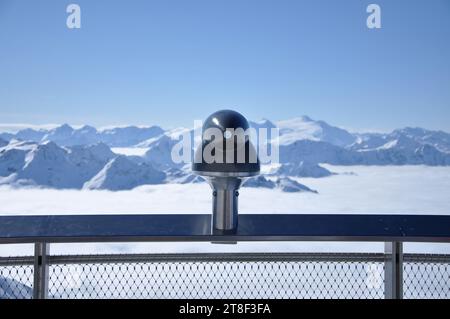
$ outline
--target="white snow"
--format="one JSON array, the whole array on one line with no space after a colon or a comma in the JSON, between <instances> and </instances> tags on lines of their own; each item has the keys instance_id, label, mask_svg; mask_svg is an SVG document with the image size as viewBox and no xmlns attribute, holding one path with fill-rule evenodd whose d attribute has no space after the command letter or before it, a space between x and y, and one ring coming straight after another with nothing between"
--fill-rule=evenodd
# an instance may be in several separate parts
<instances>
[{"instance_id":1,"label":"white snow","mask_svg":"<svg viewBox=\"0 0 450 319\"><path fill-rule=\"evenodd\" d=\"M447 193L450 188L450 167L404 166L335 166L322 164L323 166L340 174L319 179L313 178L300 178L296 180L318 191L319 195L304 193L284 193L278 190L245 188L241 189L240 213L360 213L383 214L395 213L410 214L450 214L450 198ZM32 214L107 213L120 214L143 213L210 213L209 185L204 183L186 185L176 184L148 185L138 187L132 190L115 192L105 191L37 189L31 188L17 189L6 186L0 186L0 215ZM345 174L351 172L355 174Z\"/></svg>"},{"instance_id":2,"label":"white snow","mask_svg":"<svg viewBox=\"0 0 450 319\"><path fill-rule=\"evenodd\" d=\"M241 188L240 213L301 213L450 214L450 134L416 128L407 128L387 134L351 134L345 130L305 117L272 123L268 120L252 123L257 127L272 127L276 124L280 129L280 156L284 164L296 164L308 160L314 165L323 162L338 164L412 164L449 165L445 167L413 166L341 166L321 165L338 175L321 178L292 178L296 181L318 191L318 194L306 193L286 193L279 189ZM13 125L9 127L0 124L0 131L22 131L13 136L3 135L3 139L8 140L17 138L41 140L40 134L59 144L60 150L52 144L40 145L34 143L13 141L0 149L0 183L11 184L0 186L0 215L62 214L209 213L211 209L210 187L206 182L186 185L169 184L141 186L132 190L113 192L102 190L67 190L45 189L43 185L58 187L79 187L97 175L92 184L103 186L108 170L105 166L115 155L104 146L86 146L101 141L113 147L112 152L131 157L135 181L142 176L141 165L144 157L160 169L174 168L170 161L170 150L178 136L191 130L184 128L164 130L156 126L150 127L132 126L97 129L87 126L50 126ZM235 246L187 243L181 244L140 244L53 245L52 253L85 252L126 252L225 251L287 251L382 250L382 244L364 243L318 243L240 243ZM32 252L29 245L0 245L0 254L13 255ZM430 251L427 244L423 250L428 252L450 250L448 245L437 245ZM263 166L263 172L275 173L280 168L280 164ZM167 176L175 181L190 180L193 176ZM114 175L130 171L119 166ZM409 245L416 250L420 244ZM38 131L23 130L31 127ZM84 146L65 147L79 144Z\"/></svg>"},{"instance_id":3,"label":"white snow","mask_svg":"<svg viewBox=\"0 0 450 319\"><path fill-rule=\"evenodd\" d=\"M38 125L34 124L18 123L0 123L0 132L4 132L15 133L21 130L32 128L30 129L41 130L39 129L46 130L50 130L55 128L59 126L59 124L48 124Z\"/></svg>"},{"instance_id":4,"label":"white snow","mask_svg":"<svg viewBox=\"0 0 450 319\"><path fill-rule=\"evenodd\" d=\"M332 126L322 121L316 121L306 116L302 116L296 118L280 121L275 123L280 130L280 136L279 141L280 145L285 145L290 144L300 139L305 139L315 141L324 141L339 146L345 146L355 142L356 137L348 132L340 128Z\"/></svg>"},{"instance_id":5,"label":"white snow","mask_svg":"<svg viewBox=\"0 0 450 319\"><path fill-rule=\"evenodd\" d=\"M320 194L304 193L285 193L279 190L246 188L241 188L240 213L292 213L296 214L311 213L406 214L450 214L450 200L448 193L450 186L450 167L404 166L339 166L323 165L327 168L341 174L319 179L311 178L296 179L311 188L317 190ZM88 214L108 214L209 213L211 209L210 186L204 183L186 185L174 184L141 186L133 190L116 192L104 191L39 189L15 189L8 186L0 186L0 215ZM136 252L141 251L154 252L205 251L327 251L370 251L382 249L382 244L372 243L240 243L234 246L193 243L177 244L164 243L152 244L117 244L55 245L53 252L65 253L78 251L97 253L108 251L121 252ZM30 253L30 245L7 245L0 247L0 254L11 255ZM450 251L449 245L408 244L408 249L436 252ZM351 171L355 174L345 174Z\"/></svg>"},{"instance_id":6,"label":"white snow","mask_svg":"<svg viewBox=\"0 0 450 319\"><path fill-rule=\"evenodd\" d=\"M140 185L153 184L159 184L163 182L166 176L163 172L155 170L151 165L144 163L139 164L134 162L122 155L110 160L100 172L99 172L90 180L84 183L83 189L87 189L94 190L98 189L119 190L123 190L132 189Z\"/></svg>"},{"instance_id":7,"label":"white snow","mask_svg":"<svg viewBox=\"0 0 450 319\"><path fill-rule=\"evenodd\" d=\"M110 149L115 153L119 155L132 156L144 156L145 154L148 150L148 148L142 147L116 147Z\"/></svg>"},{"instance_id":8,"label":"white snow","mask_svg":"<svg viewBox=\"0 0 450 319\"><path fill-rule=\"evenodd\" d=\"M378 149L389 149L394 147L397 146L398 142L398 140L392 140L383 145L377 148Z\"/></svg>"},{"instance_id":9,"label":"white snow","mask_svg":"<svg viewBox=\"0 0 450 319\"><path fill-rule=\"evenodd\" d=\"M277 175L286 176L308 177L312 177L316 178L325 177L332 175L333 173L326 169L315 163L308 162L304 161L301 161L297 163L286 163L281 165L276 172Z\"/></svg>"}]
</instances>

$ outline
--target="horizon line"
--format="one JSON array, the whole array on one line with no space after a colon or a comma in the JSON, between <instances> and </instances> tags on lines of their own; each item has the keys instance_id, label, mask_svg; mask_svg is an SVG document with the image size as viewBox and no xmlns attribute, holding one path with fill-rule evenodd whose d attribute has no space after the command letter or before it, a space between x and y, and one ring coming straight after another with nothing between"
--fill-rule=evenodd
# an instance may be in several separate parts
<instances>
[{"instance_id":1,"label":"horizon line","mask_svg":"<svg viewBox=\"0 0 450 319\"><path fill-rule=\"evenodd\" d=\"M76 130L86 126L90 126L94 128L99 132L110 129L131 127L148 128L155 126L159 127L165 131L170 131L180 129L186 129L186 126L171 126L166 128L157 124L114 124L97 126L89 124L70 124L65 122L63 123L49 123L41 124L19 123L0 123L0 133L4 133L15 134L24 129L43 130L51 130L64 125L67 125ZM308 116L305 116L315 122L321 121L333 127L341 129L353 134L386 134L391 133L396 130L408 128L417 128L437 132L442 132L450 134L446 129L430 129L420 126L406 126L389 129L370 128L362 129L356 129L352 127L344 126L337 126L322 120L315 120ZM275 124L281 122L292 120L305 117L304 114L303 116L299 116L288 119L273 121L267 118L262 118L258 120L250 120L249 122L269 121Z\"/></svg>"}]
</instances>

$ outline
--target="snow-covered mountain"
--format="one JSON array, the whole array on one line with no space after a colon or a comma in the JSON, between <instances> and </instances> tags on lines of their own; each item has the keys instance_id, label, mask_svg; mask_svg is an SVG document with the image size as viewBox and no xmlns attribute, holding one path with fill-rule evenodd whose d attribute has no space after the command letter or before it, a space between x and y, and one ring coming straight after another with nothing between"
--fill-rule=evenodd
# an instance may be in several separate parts
<instances>
[{"instance_id":1,"label":"snow-covered mountain","mask_svg":"<svg viewBox=\"0 0 450 319\"><path fill-rule=\"evenodd\" d=\"M25 163L25 158L27 154L37 148L37 144L33 142L25 142L12 140L7 146L0 148L0 176L5 177L9 176L16 173L24 167Z\"/></svg>"},{"instance_id":2,"label":"snow-covered mountain","mask_svg":"<svg viewBox=\"0 0 450 319\"><path fill-rule=\"evenodd\" d=\"M329 170L315 163L303 161L299 161L301 162L287 163L281 164L271 175L285 176L306 177L311 177L316 178L325 177L333 175Z\"/></svg>"},{"instance_id":3,"label":"snow-covered mountain","mask_svg":"<svg viewBox=\"0 0 450 319\"><path fill-rule=\"evenodd\" d=\"M166 174L153 168L151 165L146 163L138 164L130 160L125 156L118 156L109 161L93 178L85 183L83 187L85 189L104 189L116 191L117 190L129 190L141 185L152 184L161 184L166 177Z\"/></svg>"},{"instance_id":4,"label":"snow-covered mountain","mask_svg":"<svg viewBox=\"0 0 450 319\"><path fill-rule=\"evenodd\" d=\"M268 179L262 175L252 177L246 180L242 185L242 187L261 188L267 188L272 189L276 187L276 183L269 179Z\"/></svg>"},{"instance_id":5,"label":"snow-covered mountain","mask_svg":"<svg viewBox=\"0 0 450 319\"><path fill-rule=\"evenodd\" d=\"M297 182L290 178L285 176L276 178L275 181L267 178L262 175L252 177L248 179L243 183L242 187L259 188L265 188L272 189L277 188L284 192L308 192L317 193L317 191L313 190L306 186Z\"/></svg>"},{"instance_id":6,"label":"snow-covered mountain","mask_svg":"<svg viewBox=\"0 0 450 319\"><path fill-rule=\"evenodd\" d=\"M403 146L407 141L411 145L428 145L432 146L441 152L448 153L450 152L450 134L442 131L433 131L420 128L414 128L406 127L408 128L394 130L393 132L386 134L379 134L374 133L370 134L358 134L356 142L348 147L355 150L374 149L379 148L391 142L399 140ZM413 144L414 141L417 144Z\"/></svg>"},{"instance_id":7,"label":"snow-covered mountain","mask_svg":"<svg viewBox=\"0 0 450 319\"><path fill-rule=\"evenodd\" d=\"M7 141L0 138L0 147L3 147L9 144L8 143Z\"/></svg>"},{"instance_id":8,"label":"snow-covered mountain","mask_svg":"<svg viewBox=\"0 0 450 319\"><path fill-rule=\"evenodd\" d=\"M93 127L86 125L76 129L66 123L55 128L48 130L41 129L37 130L30 128L18 131L16 134L6 133L2 133L3 139L8 141L15 138L21 140L39 142L41 143L50 141L62 146L68 146L92 144L101 142L106 144L111 147L130 147L149 139L160 135L164 133L163 129L157 126L145 127L141 127L131 126L106 129L100 131Z\"/></svg>"},{"instance_id":9,"label":"snow-covered mountain","mask_svg":"<svg viewBox=\"0 0 450 319\"><path fill-rule=\"evenodd\" d=\"M279 188L284 192L304 192L319 193L315 190L311 189L305 185L301 184L294 180L288 177L281 177L276 180L276 184L278 188Z\"/></svg>"},{"instance_id":10,"label":"snow-covered mountain","mask_svg":"<svg viewBox=\"0 0 450 319\"><path fill-rule=\"evenodd\" d=\"M91 178L112 158L117 156L104 144L81 146L70 148L61 147L52 142L45 142L41 144L33 142L12 141L9 145L0 149L0 183L16 184L23 185L35 185L58 188L81 188L85 181Z\"/></svg>"},{"instance_id":11,"label":"snow-covered mountain","mask_svg":"<svg viewBox=\"0 0 450 319\"><path fill-rule=\"evenodd\" d=\"M413 164L411 165L421 164L435 166L443 166L450 165L450 144L447 139L450 141L450 133L427 131L422 129L413 129L407 128L402 130L396 130L389 134L377 134L369 135L367 134L360 136L357 142L347 147L349 151L356 151L362 158L360 163L370 165L398 165ZM429 134L423 134L425 131Z\"/></svg>"},{"instance_id":12,"label":"snow-covered mountain","mask_svg":"<svg viewBox=\"0 0 450 319\"><path fill-rule=\"evenodd\" d=\"M128 147L136 145L146 140L162 135L165 131L161 127L157 126L145 127L128 126L126 127L113 128L104 130L99 133L101 141L112 147Z\"/></svg>"},{"instance_id":13,"label":"snow-covered mountain","mask_svg":"<svg viewBox=\"0 0 450 319\"><path fill-rule=\"evenodd\" d=\"M27 185L32 185L50 187L61 189L68 188L108 189L112 190L129 189L140 185L161 183L165 180L166 174L153 168L150 163L143 162L139 163L130 158L113 153L109 147L103 143L88 145L80 145L69 147L62 147L53 142L36 143L34 142L12 141L8 145L0 149L0 184Z\"/></svg>"},{"instance_id":14,"label":"snow-covered mountain","mask_svg":"<svg viewBox=\"0 0 450 319\"><path fill-rule=\"evenodd\" d=\"M15 138L22 140L29 141L41 141L44 136L46 135L46 131L42 130L37 130L29 128L19 131L15 136Z\"/></svg>"},{"instance_id":15,"label":"snow-covered mountain","mask_svg":"<svg viewBox=\"0 0 450 319\"><path fill-rule=\"evenodd\" d=\"M206 182L204 178L195 174L189 174L182 176L179 178L174 180L175 183L184 184L194 184Z\"/></svg>"},{"instance_id":16,"label":"snow-covered mountain","mask_svg":"<svg viewBox=\"0 0 450 319\"><path fill-rule=\"evenodd\" d=\"M280 145L280 163L297 163L303 161L314 163L327 163L337 165L416 165L445 166L450 165L450 152L441 151L431 144L406 137L402 135L396 137L375 135L373 138L366 135L364 140L361 140L346 147L340 147L326 142L309 140L298 140L292 143L284 145Z\"/></svg>"},{"instance_id":17,"label":"snow-covered mountain","mask_svg":"<svg viewBox=\"0 0 450 319\"><path fill-rule=\"evenodd\" d=\"M438 150L442 152L450 152L450 134L442 131L435 131L427 130L420 128L408 128L408 127L401 130L394 130L393 135L399 134L404 135L422 144L430 145L434 147Z\"/></svg>"},{"instance_id":18,"label":"snow-covered mountain","mask_svg":"<svg viewBox=\"0 0 450 319\"><path fill-rule=\"evenodd\" d=\"M8 142L13 139L15 138L15 134L14 134L7 132L3 132L1 133L0 134L0 139L2 139L4 141Z\"/></svg>"},{"instance_id":19,"label":"snow-covered mountain","mask_svg":"<svg viewBox=\"0 0 450 319\"><path fill-rule=\"evenodd\" d=\"M17 174L17 179L24 180L29 180L38 185L42 185L59 188L69 188L76 187L83 182L81 175L77 173L76 166L70 160L65 149L61 148L51 141L47 143L41 144L26 154L24 166Z\"/></svg>"},{"instance_id":20,"label":"snow-covered mountain","mask_svg":"<svg viewBox=\"0 0 450 319\"><path fill-rule=\"evenodd\" d=\"M302 162L313 163L326 163L340 165L349 165L363 163L363 156L358 153L359 152L349 150L326 142L305 139L303 140L298 140L290 144L280 145L279 151L281 163L298 163Z\"/></svg>"},{"instance_id":21,"label":"snow-covered mountain","mask_svg":"<svg viewBox=\"0 0 450 319\"><path fill-rule=\"evenodd\" d=\"M103 143L96 143L98 144L86 145L79 145L66 148L70 162L74 164L77 168L77 172L80 178L80 183L83 183L87 180L91 179L95 175L113 158L117 157L117 154L113 153L107 145ZM77 188L81 186L80 184L77 184Z\"/></svg>"},{"instance_id":22,"label":"snow-covered mountain","mask_svg":"<svg viewBox=\"0 0 450 319\"><path fill-rule=\"evenodd\" d=\"M164 134L160 136L146 141L146 145L148 149L144 156L145 159L153 165L156 169L164 170L170 168L179 168L183 166L183 164L173 163L171 153L173 147L178 143L178 139L176 139L168 135Z\"/></svg>"},{"instance_id":23,"label":"snow-covered mountain","mask_svg":"<svg viewBox=\"0 0 450 319\"><path fill-rule=\"evenodd\" d=\"M353 134L343 129L332 126L322 121L315 121L308 117L305 116L293 119L274 123L280 128L280 162L285 163L298 163L302 161L312 163L328 163L338 165L389 165L422 164L435 166L444 165L450 165L450 134L440 131L432 131L419 128L408 128L396 130L388 134L367 133L363 134Z\"/></svg>"},{"instance_id":24,"label":"snow-covered mountain","mask_svg":"<svg viewBox=\"0 0 450 319\"><path fill-rule=\"evenodd\" d=\"M315 121L307 116L303 116L297 118L281 121L275 123L280 130L280 145L287 145L299 140L309 140L326 142L337 146L344 147L355 142L356 136L343 129L332 126L323 121Z\"/></svg>"},{"instance_id":25,"label":"snow-covered mountain","mask_svg":"<svg viewBox=\"0 0 450 319\"><path fill-rule=\"evenodd\" d=\"M53 129L47 132L42 138L43 139L37 142L43 142L50 141L62 146L67 146L74 145L71 143L79 137L84 135L80 133L78 137L77 131L67 124L64 124L61 126ZM87 141L89 135L85 135L85 141ZM79 144L75 141L75 145ZM87 142L91 143L92 141ZM17 133L20 134L21 132Z\"/></svg>"},{"instance_id":26,"label":"snow-covered mountain","mask_svg":"<svg viewBox=\"0 0 450 319\"><path fill-rule=\"evenodd\" d=\"M193 130L186 129L164 130L158 126L144 127L130 126L98 130L91 126L74 127L65 124L51 129L24 129L15 133L0 133L0 184L33 185L58 188L119 189L127 189L144 184L165 183L195 183L205 181L200 177L190 174L189 165L174 163L171 156L173 146L179 142L179 134L188 132L193 140ZM285 190L298 187L289 177L326 177L334 174L319 164L322 163L337 165L429 165L436 166L450 165L450 134L442 131L432 131L420 128L406 128L383 134L377 133L351 133L341 128L303 116L289 120L274 122L266 119L249 123L256 129L264 128L269 129L279 127L280 139L272 142L279 143L280 165L273 169L269 179L264 177L247 180L246 185L250 187L279 188ZM130 152L120 153L130 156L117 156L118 149L109 147L117 147ZM139 153L131 152L138 149Z\"/></svg>"},{"instance_id":27,"label":"snow-covered mountain","mask_svg":"<svg viewBox=\"0 0 450 319\"><path fill-rule=\"evenodd\" d=\"M264 128L269 130L277 127L276 124L271 121L267 119L262 119L258 121L251 121L249 122L250 126L256 129Z\"/></svg>"}]
</instances>

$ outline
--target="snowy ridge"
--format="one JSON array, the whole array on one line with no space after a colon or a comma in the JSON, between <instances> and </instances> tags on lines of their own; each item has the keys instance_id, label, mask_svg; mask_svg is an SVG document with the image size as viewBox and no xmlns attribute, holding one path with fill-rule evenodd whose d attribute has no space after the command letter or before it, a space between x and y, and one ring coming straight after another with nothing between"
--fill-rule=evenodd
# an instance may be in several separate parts
<instances>
[{"instance_id":1,"label":"snowy ridge","mask_svg":"<svg viewBox=\"0 0 450 319\"><path fill-rule=\"evenodd\" d=\"M323 121L315 121L306 116L296 118L277 122L276 123L280 130L280 144L285 145L290 144L298 140L307 140L327 142L331 144L343 147L355 142L356 138L355 136L343 129L331 126Z\"/></svg>"},{"instance_id":2,"label":"snowy ridge","mask_svg":"<svg viewBox=\"0 0 450 319\"><path fill-rule=\"evenodd\" d=\"M173 146L179 142L180 135L187 133L193 138L193 129L180 128L166 131L157 126L145 127L130 126L105 128L100 130L88 125L75 127L66 124L50 128L25 128L15 133L0 133L0 184L7 184L19 187L32 185L51 188L98 189L121 190L148 184L175 183L181 184L205 182L202 178L191 174L188 164L180 164L172 162L171 153ZM306 116L275 122L266 119L250 123L252 127L270 129L279 127L280 164L271 168L269 178L261 177L248 180L245 185L249 187L276 188L287 192L293 189L308 191L290 177L301 178L320 178L332 176L334 174L319 164L324 163L335 165L417 165L446 166L450 165L450 134L440 131L432 131L420 128L403 128L386 134L372 133L351 133L341 128L332 126L323 121L316 121ZM193 141L191 146L195 146L198 141Z\"/></svg>"},{"instance_id":3,"label":"snowy ridge","mask_svg":"<svg viewBox=\"0 0 450 319\"><path fill-rule=\"evenodd\" d=\"M0 138L0 147L4 147L4 146L8 145L8 142Z\"/></svg>"},{"instance_id":4,"label":"snowy ridge","mask_svg":"<svg viewBox=\"0 0 450 319\"><path fill-rule=\"evenodd\" d=\"M325 177L333 175L329 170L315 163L308 162L304 161L301 161L297 163L288 163L282 164L271 174L276 175L285 176L306 177L311 177L316 178Z\"/></svg>"},{"instance_id":5,"label":"snowy ridge","mask_svg":"<svg viewBox=\"0 0 450 319\"><path fill-rule=\"evenodd\" d=\"M100 130L88 125L83 126L79 128L75 128L67 124L62 125L51 129L35 129L29 128L21 130L14 134L8 133L4 133L0 134L0 138L8 141L14 138L20 140L24 140L42 143L47 141L51 141L61 146L67 146L91 144L102 142L111 147L130 147L153 137L156 137L164 133L163 129L157 126L145 127L129 126L125 127L109 128Z\"/></svg>"},{"instance_id":6,"label":"snowy ridge","mask_svg":"<svg viewBox=\"0 0 450 319\"><path fill-rule=\"evenodd\" d=\"M242 187L257 188L265 188L272 189L277 188L284 192L294 193L297 192L304 192L317 193L317 191L313 190L306 186L288 177L275 178L275 181L267 178L262 175L258 175L260 176L253 177L247 180L243 183Z\"/></svg>"},{"instance_id":7,"label":"snowy ridge","mask_svg":"<svg viewBox=\"0 0 450 319\"><path fill-rule=\"evenodd\" d=\"M159 184L163 182L166 176L164 173L155 169L150 165L145 163L137 164L124 156L118 156L108 162L101 171L90 180L84 184L83 189L97 189L120 190L129 190L141 185Z\"/></svg>"}]
</instances>

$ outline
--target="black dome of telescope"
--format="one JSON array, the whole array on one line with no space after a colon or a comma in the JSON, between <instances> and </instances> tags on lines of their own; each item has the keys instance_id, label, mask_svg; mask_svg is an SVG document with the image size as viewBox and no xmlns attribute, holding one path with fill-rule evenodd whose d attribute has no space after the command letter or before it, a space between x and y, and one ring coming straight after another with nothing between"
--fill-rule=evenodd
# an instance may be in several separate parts
<instances>
[{"instance_id":1,"label":"black dome of telescope","mask_svg":"<svg viewBox=\"0 0 450 319\"><path fill-rule=\"evenodd\" d=\"M210 115L204 122L203 129L212 128L214 127L219 129L224 132L228 128L234 128L232 129L242 128L246 131L249 127L248 122L244 116L238 112L231 110L220 110Z\"/></svg>"},{"instance_id":2,"label":"black dome of telescope","mask_svg":"<svg viewBox=\"0 0 450 319\"><path fill-rule=\"evenodd\" d=\"M220 110L210 115L205 121L202 128L202 144L197 149L192 167L192 170L200 175L209 176L227 176L242 177L251 176L259 174L260 168L260 163L255 148L246 135L244 139L240 139L236 136L232 136L234 141L232 149L227 149L226 139L231 137L227 135L227 130L231 130L241 129L245 131L249 129L249 124L245 117L236 111L230 110ZM222 147L216 149L224 151L212 155L217 155L223 161L206 162L203 153L205 149L208 146ZM214 131L222 133L218 138L204 134L210 129L215 129ZM238 161L237 156L238 151L245 151L245 156L244 160ZM234 152L234 160L229 164L226 159L229 152Z\"/></svg>"}]
</instances>

